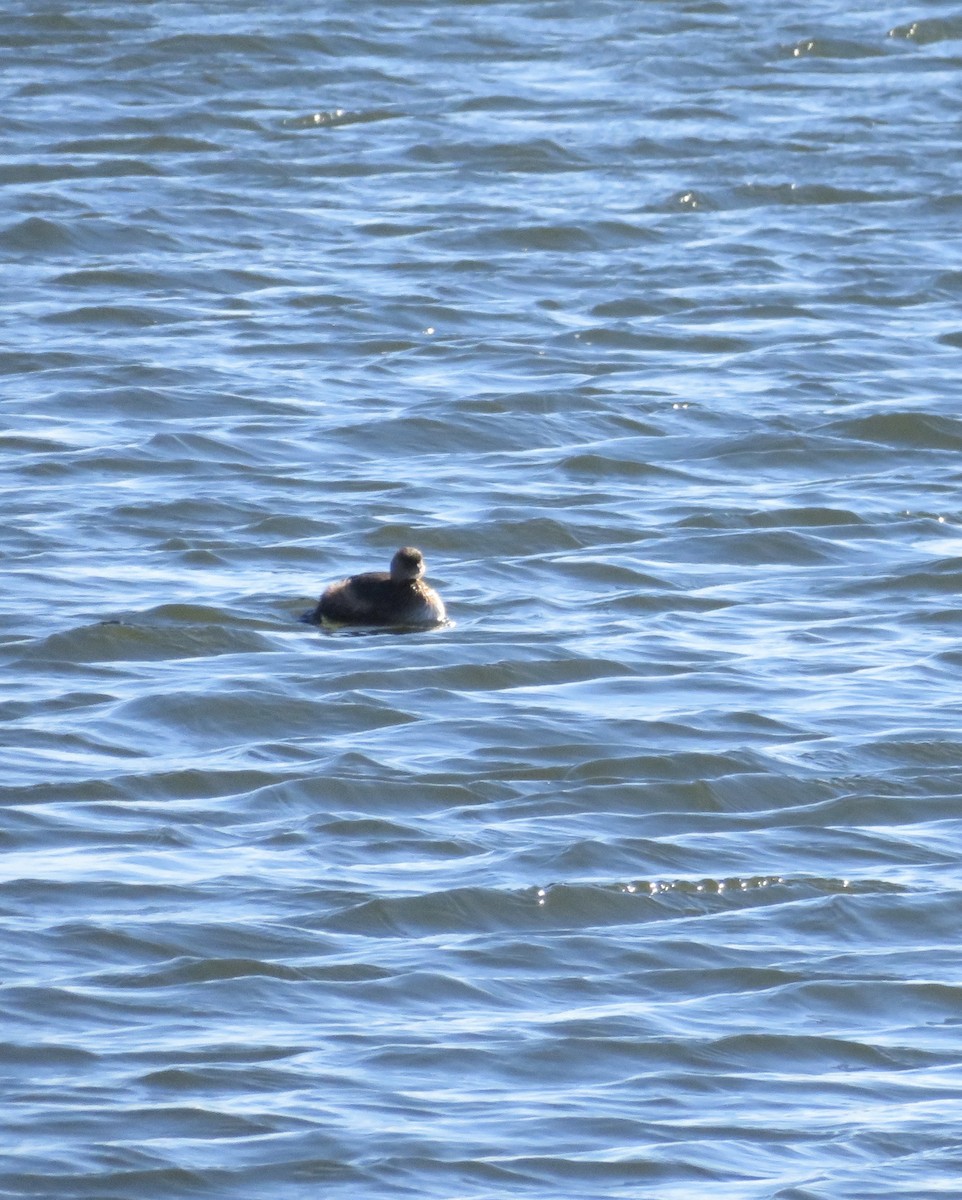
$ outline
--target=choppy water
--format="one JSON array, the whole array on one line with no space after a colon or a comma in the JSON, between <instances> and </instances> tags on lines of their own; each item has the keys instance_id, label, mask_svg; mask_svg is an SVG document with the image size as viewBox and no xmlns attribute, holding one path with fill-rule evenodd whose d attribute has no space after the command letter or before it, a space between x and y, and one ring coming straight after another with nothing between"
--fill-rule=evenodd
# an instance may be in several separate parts
<instances>
[{"instance_id":1,"label":"choppy water","mask_svg":"<svg viewBox=\"0 0 962 1200\"><path fill-rule=\"evenodd\" d=\"M2 1059L6 1076L0 1195L42 1197L387 1197L857 1200L954 1195L962 1168L960 916L962 342L958 120L962 12L939 3L780 6L730 0L184 4L166 0L47 7L13 0L2 23L3 483ZM332 577L383 565L401 543L420 545L455 624L433 633L324 634L295 620Z\"/></svg>"}]
</instances>

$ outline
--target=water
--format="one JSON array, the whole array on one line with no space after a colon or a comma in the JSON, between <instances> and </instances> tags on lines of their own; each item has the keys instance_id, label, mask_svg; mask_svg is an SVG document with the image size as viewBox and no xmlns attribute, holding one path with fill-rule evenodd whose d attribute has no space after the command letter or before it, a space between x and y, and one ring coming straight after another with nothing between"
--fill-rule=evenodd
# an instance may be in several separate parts
<instances>
[{"instance_id":1,"label":"water","mask_svg":"<svg viewBox=\"0 0 962 1200\"><path fill-rule=\"evenodd\" d=\"M41 7L12 0L3 23L3 494L2 1053L5 1083L0 1196L87 1198L413 1197L854 1200L955 1194L962 1127L959 804L962 773L959 351L962 347L958 103L962 16L951 4L778 6L710 0L363 4L130 2ZM422 633L323 633L296 621L330 579L384 565L403 543L421 546L454 624Z\"/></svg>"}]
</instances>

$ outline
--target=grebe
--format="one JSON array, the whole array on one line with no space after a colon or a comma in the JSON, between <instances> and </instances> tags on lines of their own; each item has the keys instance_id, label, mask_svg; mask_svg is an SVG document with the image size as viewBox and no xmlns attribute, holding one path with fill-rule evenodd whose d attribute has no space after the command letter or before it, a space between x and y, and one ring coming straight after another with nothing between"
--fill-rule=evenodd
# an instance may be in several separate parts
<instances>
[{"instance_id":1,"label":"grebe","mask_svg":"<svg viewBox=\"0 0 962 1200\"><path fill-rule=\"evenodd\" d=\"M446 619L445 607L439 595L422 581L425 565L421 551L412 547L402 547L392 558L389 572L379 571L362 573L329 585L322 594L316 607L305 619L316 622L323 620L341 624L386 625L433 625L441 623Z\"/></svg>"}]
</instances>

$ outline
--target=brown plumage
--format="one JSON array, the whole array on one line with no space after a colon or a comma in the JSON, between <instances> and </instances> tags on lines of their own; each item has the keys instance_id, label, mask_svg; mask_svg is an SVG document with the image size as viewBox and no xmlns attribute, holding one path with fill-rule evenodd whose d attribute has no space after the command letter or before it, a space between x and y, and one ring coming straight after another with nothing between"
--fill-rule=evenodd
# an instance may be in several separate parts
<instances>
[{"instance_id":1,"label":"brown plumage","mask_svg":"<svg viewBox=\"0 0 962 1200\"><path fill-rule=\"evenodd\" d=\"M396 552L391 561L390 570L362 573L332 584L326 588L308 619L318 622L322 620L340 624L383 625L433 625L445 621L445 607L439 595L422 580L424 561L420 551L412 547L403 547Z\"/></svg>"}]
</instances>

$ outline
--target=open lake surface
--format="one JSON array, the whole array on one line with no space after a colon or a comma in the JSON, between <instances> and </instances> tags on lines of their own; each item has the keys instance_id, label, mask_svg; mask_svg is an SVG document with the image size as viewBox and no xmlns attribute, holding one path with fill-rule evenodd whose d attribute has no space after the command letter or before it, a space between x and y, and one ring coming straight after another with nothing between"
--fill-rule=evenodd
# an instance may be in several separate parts
<instances>
[{"instance_id":1,"label":"open lake surface","mask_svg":"<svg viewBox=\"0 0 962 1200\"><path fill-rule=\"evenodd\" d=\"M867 1200L958 1196L962 1167L962 8L933 0L775 5L766 0L348 1L8 0L1 26L2 556L1 1196L76 1200L503 1200ZM421 547L450 625L416 632L323 630L298 621L328 581L385 565L401 544Z\"/></svg>"}]
</instances>

